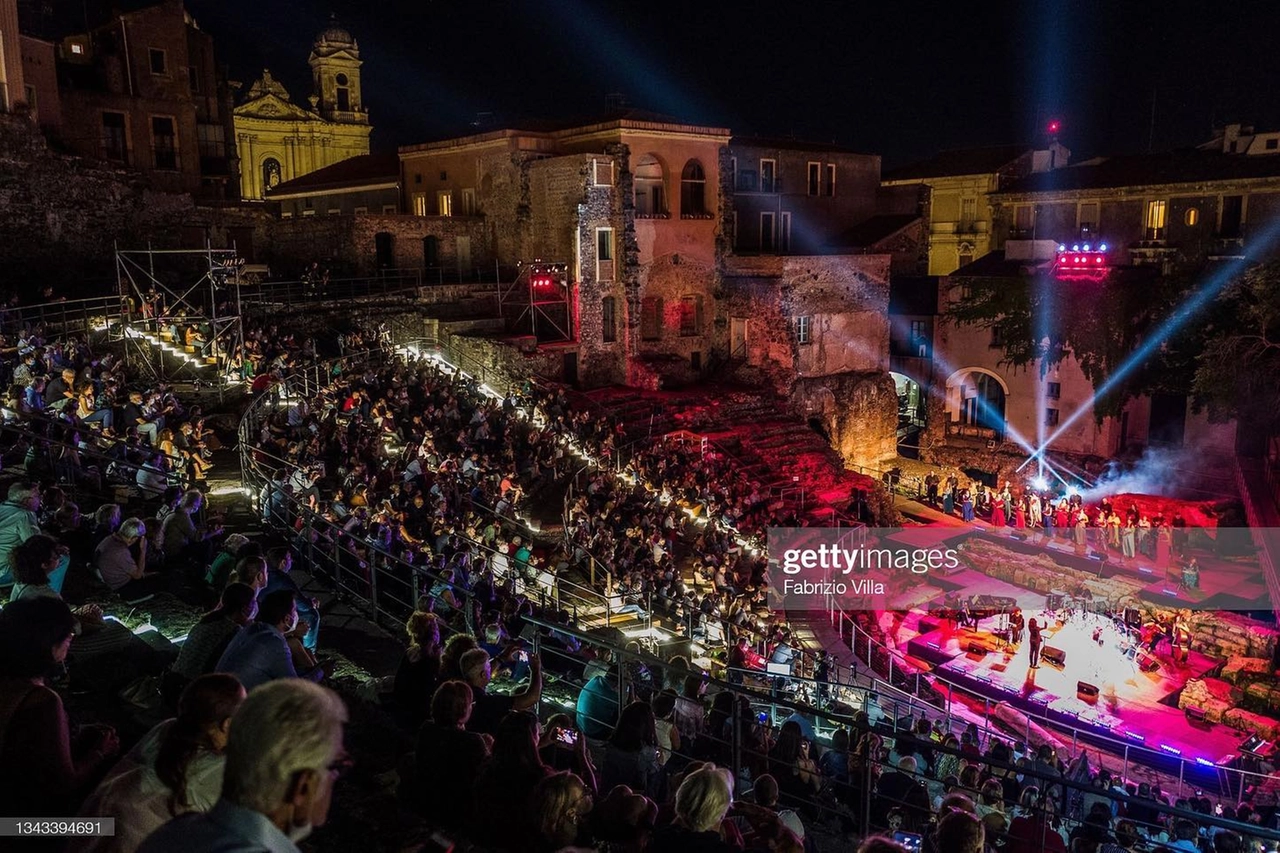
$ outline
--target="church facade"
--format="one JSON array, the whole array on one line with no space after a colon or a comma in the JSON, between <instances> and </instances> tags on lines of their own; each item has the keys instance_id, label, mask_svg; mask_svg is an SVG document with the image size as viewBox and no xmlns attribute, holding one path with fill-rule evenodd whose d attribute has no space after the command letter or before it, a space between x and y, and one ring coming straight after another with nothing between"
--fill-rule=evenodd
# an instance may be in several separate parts
<instances>
[{"instance_id":1,"label":"church facade","mask_svg":"<svg viewBox=\"0 0 1280 853\"><path fill-rule=\"evenodd\" d=\"M234 129L241 166L241 198L248 200L262 200L267 189L355 156L368 154L371 128L361 95L359 46L347 30L333 23L317 37L308 61L313 73L313 90L306 107L292 102L287 89L266 70L251 86L244 101L234 109Z\"/></svg>"}]
</instances>

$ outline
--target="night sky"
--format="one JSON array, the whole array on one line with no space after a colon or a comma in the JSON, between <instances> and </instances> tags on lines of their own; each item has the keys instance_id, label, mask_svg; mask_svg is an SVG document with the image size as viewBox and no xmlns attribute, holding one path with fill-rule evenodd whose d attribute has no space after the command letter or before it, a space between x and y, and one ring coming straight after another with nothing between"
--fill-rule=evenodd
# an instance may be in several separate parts
<instances>
[{"instance_id":1,"label":"night sky","mask_svg":"<svg viewBox=\"0 0 1280 853\"><path fill-rule=\"evenodd\" d=\"M214 35L221 58L247 87L266 65L304 106L311 87L306 60L312 40L335 12L361 45L365 105L370 109L375 151L466 132L479 113L493 113L494 126L519 124L521 118L571 119L604 112L608 92L625 94L628 105L742 133L830 141L883 156L887 167L902 164L942 149L1032 140L1051 115L1063 119L1062 139L1077 160L1088 156L1184 146L1205 140L1214 122L1245 121L1267 130L1280 127L1280 63L1272 43L1280 24L1280 7L1273 3L1137 2L888 2L877 4L854 0L377 0L186 0L203 29Z\"/></svg>"}]
</instances>

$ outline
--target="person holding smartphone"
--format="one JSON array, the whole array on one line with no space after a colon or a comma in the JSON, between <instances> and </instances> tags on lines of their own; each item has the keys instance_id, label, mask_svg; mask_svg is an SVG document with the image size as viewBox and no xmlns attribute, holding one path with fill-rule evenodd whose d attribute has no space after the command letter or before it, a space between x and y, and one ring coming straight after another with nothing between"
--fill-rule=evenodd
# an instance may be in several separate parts
<instances>
[{"instance_id":1,"label":"person holding smartphone","mask_svg":"<svg viewBox=\"0 0 1280 853\"><path fill-rule=\"evenodd\" d=\"M558 771L569 771L578 776L592 792L597 792L596 770L588 748L587 739L576 726L571 715L559 712L547 720L539 747L539 752L544 764Z\"/></svg>"}]
</instances>

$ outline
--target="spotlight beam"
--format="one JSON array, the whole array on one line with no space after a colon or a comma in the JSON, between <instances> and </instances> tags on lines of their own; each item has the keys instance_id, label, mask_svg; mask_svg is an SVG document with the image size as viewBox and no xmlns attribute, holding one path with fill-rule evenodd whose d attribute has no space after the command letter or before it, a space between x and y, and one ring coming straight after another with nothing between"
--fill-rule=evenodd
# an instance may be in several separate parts
<instances>
[{"instance_id":1,"label":"spotlight beam","mask_svg":"<svg viewBox=\"0 0 1280 853\"><path fill-rule=\"evenodd\" d=\"M1247 257L1234 260L1209 279L1201 289L1194 293L1139 346L1130 355L1094 393L1093 400L1106 395L1182 328L1224 290L1247 263ZM1065 420L1060 423L1058 427L1033 454L1018 467L1019 472L1033 461L1041 459L1049 446L1093 406L1089 405L1080 407ZM1255 249L1269 247L1280 231L1280 220L1260 235Z\"/></svg>"}]
</instances>

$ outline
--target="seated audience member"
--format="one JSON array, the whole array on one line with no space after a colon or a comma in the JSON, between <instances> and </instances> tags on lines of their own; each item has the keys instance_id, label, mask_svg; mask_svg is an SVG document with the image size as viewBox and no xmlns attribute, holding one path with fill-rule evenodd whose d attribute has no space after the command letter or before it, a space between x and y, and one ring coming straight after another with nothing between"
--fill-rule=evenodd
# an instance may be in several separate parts
<instances>
[{"instance_id":1,"label":"seated audience member","mask_svg":"<svg viewBox=\"0 0 1280 853\"><path fill-rule=\"evenodd\" d=\"M472 688L474 695L474 706L468 726L469 730L481 733L496 735L499 724L510 711L525 711L535 706L541 696L542 685L540 657L533 655L530 659L530 680L528 685L519 691L508 696L487 693L487 689L491 679L491 661L488 653L482 649L474 649L465 653L460 661L463 677Z\"/></svg>"},{"instance_id":2,"label":"seated audience member","mask_svg":"<svg viewBox=\"0 0 1280 853\"><path fill-rule=\"evenodd\" d=\"M604 797L597 800L592 811L592 833L594 838L615 853L641 853L649 848L650 838L657 823L659 811L657 805L649 798L634 793L625 788L615 788Z\"/></svg>"},{"instance_id":3,"label":"seated audience member","mask_svg":"<svg viewBox=\"0 0 1280 853\"><path fill-rule=\"evenodd\" d=\"M186 563L199 566L202 574L212 557L211 541L222 533L221 526L207 529L196 519L204 504L204 497L199 491L191 490L184 494L177 508L163 520L164 543L163 548L166 560L169 564Z\"/></svg>"},{"instance_id":4,"label":"seated audience member","mask_svg":"<svg viewBox=\"0 0 1280 853\"><path fill-rule=\"evenodd\" d=\"M74 814L87 783L118 752L119 742L113 728L102 726L84 726L73 736L60 696L45 685L45 677L65 662L76 625L71 609L58 598L39 597L8 604L0 613L0 708L9 709L0 719L0 800L5 811L20 815L51 816Z\"/></svg>"},{"instance_id":5,"label":"seated audience member","mask_svg":"<svg viewBox=\"0 0 1280 853\"><path fill-rule=\"evenodd\" d=\"M934 832L935 849L948 853L983 853L985 846L985 835L984 824L977 815L967 811L951 809L941 816ZM1053 835L1057 836L1061 846L1061 837L1057 835L1056 831L1050 830Z\"/></svg>"},{"instance_id":6,"label":"seated audience member","mask_svg":"<svg viewBox=\"0 0 1280 853\"><path fill-rule=\"evenodd\" d=\"M491 754L478 773L475 789L475 814L482 816L501 804L509 804L511 808L501 821L487 820L476 826L480 842L510 849L520 849L533 830L533 818L522 805L527 804L535 786L551 772L543 763L539 754L539 723L532 711L510 711L502 720L495 732Z\"/></svg>"},{"instance_id":7,"label":"seated audience member","mask_svg":"<svg viewBox=\"0 0 1280 853\"><path fill-rule=\"evenodd\" d=\"M167 578L160 574L147 572L148 546L146 525L138 518L129 518L119 525L119 529L102 540L95 549L94 564L99 576L106 585L128 602L144 599L163 589L167 583ZM136 545L137 554L133 553Z\"/></svg>"},{"instance_id":8,"label":"seated audience member","mask_svg":"<svg viewBox=\"0 0 1280 853\"><path fill-rule=\"evenodd\" d=\"M205 574L205 580L214 590L220 590L226 585L240 558L239 551L251 541L242 534L236 533L228 536L224 541Z\"/></svg>"},{"instance_id":9,"label":"seated audience member","mask_svg":"<svg viewBox=\"0 0 1280 853\"><path fill-rule=\"evenodd\" d=\"M267 584L267 566L265 558L258 556L242 556L231 575L228 581L243 583L254 588L260 598ZM250 543L246 548L252 552L254 548L258 547L256 543Z\"/></svg>"},{"instance_id":10,"label":"seated audience member","mask_svg":"<svg viewBox=\"0 0 1280 853\"><path fill-rule=\"evenodd\" d=\"M653 834L649 849L653 853L731 853L738 848L721 839L720 827L731 804L732 792L727 771L711 766L707 766L686 775L675 794L675 821L670 825L659 829Z\"/></svg>"},{"instance_id":11,"label":"seated audience member","mask_svg":"<svg viewBox=\"0 0 1280 853\"><path fill-rule=\"evenodd\" d=\"M593 797L591 791L577 776L568 772L552 773L538 783L531 795L529 808L534 818L536 834L531 849L545 853L553 853L579 842L584 844L588 841L587 820L593 808Z\"/></svg>"},{"instance_id":12,"label":"seated audience member","mask_svg":"<svg viewBox=\"0 0 1280 853\"><path fill-rule=\"evenodd\" d=\"M93 538L95 542L99 542L104 538L117 531L122 522L122 509L118 504L111 503L102 505L94 512Z\"/></svg>"},{"instance_id":13,"label":"seated audience member","mask_svg":"<svg viewBox=\"0 0 1280 853\"><path fill-rule=\"evenodd\" d=\"M466 730L466 723L472 711L472 690L464 681L453 680L442 683L436 690L431 702L430 719L422 725L418 735L416 753L417 782L416 789L420 799L422 814L430 821L448 829L460 828L473 818L472 808L474 787L481 766L489 755L489 749L484 736ZM448 768L448 773L441 772L441 768Z\"/></svg>"},{"instance_id":14,"label":"seated audience member","mask_svg":"<svg viewBox=\"0 0 1280 853\"><path fill-rule=\"evenodd\" d=\"M240 629L252 622L258 611L256 592L253 588L241 583L231 583L223 590L219 606L202 617L191 629L172 668L174 673L185 683L192 681L204 674L213 672L230 642Z\"/></svg>"},{"instance_id":15,"label":"seated audience member","mask_svg":"<svg viewBox=\"0 0 1280 853\"><path fill-rule=\"evenodd\" d=\"M656 796L661 765L659 761L654 716L650 705L645 702L634 702L624 708L608 744L601 769L600 784L607 791L623 784L636 792Z\"/></svg>"},{"instance_id":16,"label":"seated audience member","mask_svg":"<svg viewBox=\"0 0 1280 853\"><path fill-rule=\"evenodd\" d=\"M394 682L394 702L397 713L401 720L410 726L419 726L430 714L433 695L440 681L441 665L441 650L439 617L432 613L415 610L406 623L409 645L396 671Z\"/></svg>"},{"instance_id":17,"label":"seated audience member","mask_svg":"<svg viewBox=\"0 0 1280 853\"><path fill-rule=\"evenodd\" d=\"M559 713L548 718L544 728L546 732L539 750L544 763L553 771L568 771L577 776L594 792L598 791L597 777L588 746L587 740L577 728L571 714Z\"/></svg>"},{"instance_id":18,"label":"seated audience member","mask_svg":"<svg viewBox=\"0 0 1280 853\"><path fill-rule=\"evenodd\" d=\"M297 626L297 613L292 594L287 591L279 591L260 598L256 620L240 629L232 639L215 667L216 671L234 674L249 691L260 685L276 679L299 677L319 682L324 676L323 669L318 666L300 674L296 671L286 636Z\"/></svg>"},{"instance_id":19,"label":"seated audience member","mask_svg":"<svg viewBox=\"0 0 1280 853\"><path fill-rule=\"evenodd\" d=\"M42 504L40 485L16 480L9 487L6 500L0 504L0 585L12 583L12 577L10 556L16 547L41 531L38 520ZM70 560L67 550L63 549L59 563L49 575L49 586L57 592L61 592Z\"/></svg>"},{"instance_id":20,"label":"seated audience member","mask_svg":"<svg viewBox=\"0 0 1280 853\"><path fill-rule=\"evenodd\" d=\"M802 842L806 834L805 828L798 814L792 809L779 807L779 784L770 774L763 774L754 781L753 793L756 804L775 813L782 824L795 835Z\"/></svg>"},{"instance_id":21,"label":"seated audience member","mask_svg":"<svg viewBox=\"0 0 1280 853\"><path fill-rule=\"evenodd\" d=\"M80 840L68 847L68 853L132 853L149 834L180 813L209 811L217 800L222 787L225 749L231 717L245 698L245 690L233 676L209 673L193 681L181 695L177 717L159 724L109 772L82 808L81 816L110 816L117 819L115 836Z\"/></svg>"},{"instance_id":22,"label":"seated audience member","mask_svg":"<svg viewBox=\"0 0 1280 853\"><path fill-rule=\"evenodd\" d=\"M440 681L456 679L465 680L462 672L461 661L463 655L467 652L478 648L478 642L475 637L470 634L454 634L446 642L441 656Z\"/></svg>"},{"instance_id":23,"label":"seated audience member","mask_svg":"<svg viewBox=\"0 0 1280 853\"><path fill-rule=\"evenodd\" d=\"M301 639L302 645L309 651L314 652L316 648L320 623L319 600L304 594L291 575L293 556L289 548L273 548L267 555L268 575L267 584L262 593L268 593L281 589L287 589L294 593L300 622L306 625L305 633Z\"/></svg>"},{"instance_id":24,"label":"seated audience member","mask_svg":"<svg viewBox=\"0 0 1280 853\"><path fill-rule=\"evenodd\" d=\"M21 543L10 553L9 562L14 581L9 597L9 602L38 597L61 598L60 594L50 586L50 573L56 569L61 556L57 542L52 537L38 533Z\"/></svg>"},{"instance_id":25,"label":"seated audience member","mask_svg":"<svg viewBox=\"0 0 1280 853\"><path fill-rule=\"evenodd\" d=\"M180 815L152 834L139 849L140 853L228 853L232 851L268 851L272 853L297 853L299 842L327 820L334 784L344 763L343 727L348 715L341 699L332 691L305 681L290 679L273 682L253 690L232 718L226 746L221 797L209 812Z\"/></svg>"}]
</instances>

